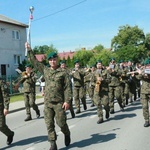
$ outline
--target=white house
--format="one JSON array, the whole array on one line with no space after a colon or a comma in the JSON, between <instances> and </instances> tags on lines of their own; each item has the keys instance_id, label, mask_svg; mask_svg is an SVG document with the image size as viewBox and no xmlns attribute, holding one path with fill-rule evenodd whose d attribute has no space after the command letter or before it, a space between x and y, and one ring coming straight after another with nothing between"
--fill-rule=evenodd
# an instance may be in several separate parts
<instances>
[{"instance_id":1,"label":"white house","mask_svg":"<svg viewBox=\"0 0 150 150\"><path fill-rule=\"evenodd\" d=\"M10 76L10 75L14 76L17 74L15 70L18 66L18 64L22 62L25 58L25 48L24 43L25 45L27 35L26 34L26 28L29 26L27 25L9 18L2 15L0 15L0 76L7 75L5 76Z\"/></svg>"}]
</instances>

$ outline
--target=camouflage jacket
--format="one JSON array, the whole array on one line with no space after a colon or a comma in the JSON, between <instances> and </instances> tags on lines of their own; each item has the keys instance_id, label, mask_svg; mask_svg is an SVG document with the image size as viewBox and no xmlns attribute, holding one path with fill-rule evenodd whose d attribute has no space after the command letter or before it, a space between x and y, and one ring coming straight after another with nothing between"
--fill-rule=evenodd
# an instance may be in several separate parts
<instances>
[{"instance_id":1,"label":"camouflage jacket","mask_svg":"<svg viewBox=\"0 0 150 150\"><path fill-rule=\"evenodd\" d=\"M83 69L79 68L78 70L73 70L71 74L72 78L73 78L74 84L75 87L79 87L84 86L84 79L85 73Z\"/></svg>"},{"instance_id":2,"label":"camouflage jacket","mask_svg":"<svg viewBox=\"0 0 150 150\"><path fill-rule=\"evenodd\" d=\"M55 70L53 70L49 67L48 67L41 63L37 61L37 60L34 55L32 51L29 51L29 54L30 60L35 68L36 68L42 73L45 80L45 93L44 98L45 102L49 102L53 103L54 102L58 103L65 102L70 103L71 101L71 89L70 85L71 85L68 73L64 72L66 71L61 69L62 68L58 68Z\"/></svg>"},{"instance_id":3,"label":"camouflage jacket","mask_svg":"<svg viewBox=\"0 0 150 150\"><path fill-rule=\"evenodd\" d=\"M100 91L108 91L108 83L110 82L110 78L109 74L107 70L101 70L101 71L97 69L97 71L96 69L92 75L91 80L91 86L95 87L97 79L97 77L102 77L102 80L100 84Z\"/></svg>"},{"instance_id":4,"label":"camouflage jacket","mask_svg":"<svg viewBox=\"0 0 150 150\"><path fill-rule=\"evenodd\" d=\"M21 77L20 83L23 83L24 92L35 92L35 85L36 81L35 74L34 72L31 72L29 76L26 77L24 76Z\"/></svg>"},{"instance_id":5,"label":"camouflage jacket","mask_svg":"<svg viewBox=\"0 0 150 150\"><path fill-rule=\"evenodd\" d=\"M9 106L10 100L8 87L4 81L0 80L0 107L3 107L8 110L9 108Z\"/></svg>"}]
</instances>

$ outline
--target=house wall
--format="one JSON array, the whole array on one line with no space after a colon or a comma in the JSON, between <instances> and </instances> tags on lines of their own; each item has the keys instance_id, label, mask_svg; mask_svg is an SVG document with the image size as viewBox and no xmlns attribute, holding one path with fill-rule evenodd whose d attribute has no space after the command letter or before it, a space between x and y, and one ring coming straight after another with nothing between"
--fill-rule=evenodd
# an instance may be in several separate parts
<instances>
[{"instance_id":1,"label":"house wall","mask_svg":"<svg viewBox=\"0 0 150 150\"><path fill-rule=\"evenodd\" d=\"M17 75L16 71L15 70L18 66L18 64L15 64L14 57L14 55L19 55L21 59L21 63L25 58L25 47L24 45L26 41L26 28L24 27L11 24L7 24L7 23L0 22L0 71L0 75L2 75L2 67L1 65L6 65L6 74L7 76L11 75L13 76ZM20 39L13 39L12 32L14 30L18 31L20 35Z\"/></svg>"}]
</instances>

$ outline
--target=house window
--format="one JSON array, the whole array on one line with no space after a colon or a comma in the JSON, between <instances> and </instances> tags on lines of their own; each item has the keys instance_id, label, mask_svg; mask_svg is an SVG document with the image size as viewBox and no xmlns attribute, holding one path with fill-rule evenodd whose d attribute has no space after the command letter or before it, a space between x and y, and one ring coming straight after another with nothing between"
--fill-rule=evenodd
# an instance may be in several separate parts
<instances>
[{"instance_id":1,"label":"house window","mask_svg":"<svg viewBox=\"0 0 150 150\"><path fill-rule=\"evenodd\" d=\"M14 55L14 64L17 65L21 63L21 56L19 55Z\"/></svg>"},{"instance_id":2,"label":"house window","mask_svg":"<svg viewBox=\"0 0 150 150\"><path fill-rule=\"evenodd\" d=\"M18 39L19 41L20 37L20 32L16 30L13 30L12 33L12 38L14 39Z\"/></svg>"}]
</instances>

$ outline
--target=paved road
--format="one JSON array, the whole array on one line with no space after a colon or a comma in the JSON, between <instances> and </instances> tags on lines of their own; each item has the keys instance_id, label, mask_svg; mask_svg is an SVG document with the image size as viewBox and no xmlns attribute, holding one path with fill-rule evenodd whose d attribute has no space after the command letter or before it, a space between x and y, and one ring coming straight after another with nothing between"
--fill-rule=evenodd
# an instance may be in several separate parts
<instances>
[{"instance_id":1,"label":"paved road","mask_svg":"<svg viewBox=\"0 0 150 150\"><path fill-rule=\"evenodd\" d=\"M58 136L57 143L59 150L149 150L150 148L150 141L149 143L150 135L150 127L146 128L143 127L144 120L142 115L142 111L140 101L135 101L131 106L131 104L126 107L124 112L120 111L117 102L115 106L116 113L110 116L109 120L105 120L105 122L101 124L95 123L98 121L96 107L90 107L90 101L91 100L87 99L88 107L87 111L83 111L83 108L81 108L82 112L81 114L76 115L76 118L72 119L68 110L67 112L68 122L71 132L71 139L72 141L70 146L66 148L64 144L64 137L60 130L56 124L56 131ZM0 134L0 150L49 150L50 145L47 140L47 133L43 116L43 105L39 105L41 112L41 119L36 119L35 113L36 112L32 111L33 116L33 120L28 122L24 122L25 114L25 110L22 110L11 113L7 116L7 123L11 129L15 130L15 135L13 144L9 147L6 146L6 137L2 134ZM41 99L40 102L36 102L41 103L43 99Z\"/></svg>"}]
</instances>

